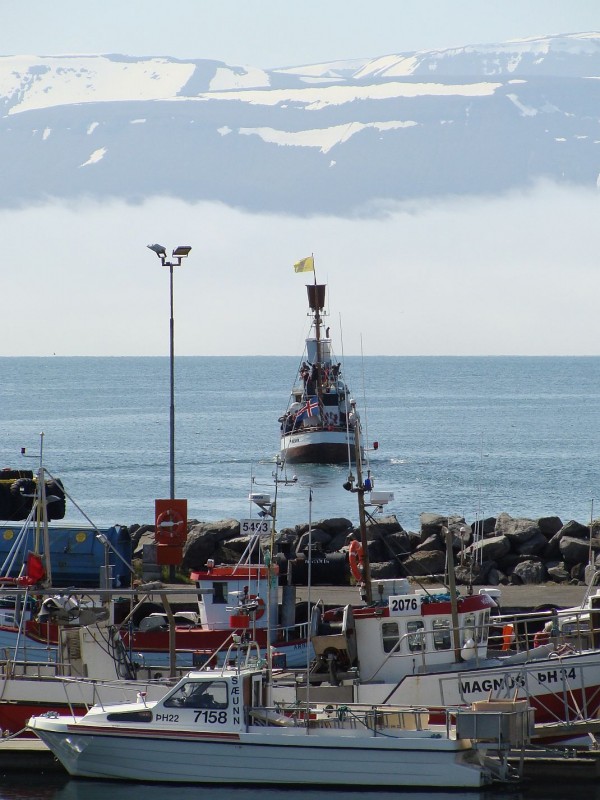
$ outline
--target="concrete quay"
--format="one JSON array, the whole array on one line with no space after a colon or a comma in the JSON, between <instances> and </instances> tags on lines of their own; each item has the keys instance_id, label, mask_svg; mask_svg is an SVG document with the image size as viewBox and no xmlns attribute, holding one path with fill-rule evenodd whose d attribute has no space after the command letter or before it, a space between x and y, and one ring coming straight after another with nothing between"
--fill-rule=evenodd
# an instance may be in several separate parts
<instances>
[{"instance_id":1,"label":"concrete quay","mask_svg":"<svg viewBox=\"0 0 600 800\"><path fill-rule=\"evenodd\" d=\"M581 605L588 587L584 585L559 584L548 582L543 584L529 585L513 585L489 587L500 591L500 608L508 612L533 610L542 606L551 605L561 608L568 608ZM340 606L361 603L358 587L342 586L311 586L310 591L311 604L320 600L327 606ZM443 585L436 583L418 583L411 581L411 590L422 588L427 591L445 589ZM309 596L308 587L296 587L297 601L307 601ZM458 586L457 590L460 596L465 596L468 590L467 586ZM482 587L475 586L472 593L478 593ZM376 597L376 581L373 581L373 592Z\"/></svg>"}]
</instances>

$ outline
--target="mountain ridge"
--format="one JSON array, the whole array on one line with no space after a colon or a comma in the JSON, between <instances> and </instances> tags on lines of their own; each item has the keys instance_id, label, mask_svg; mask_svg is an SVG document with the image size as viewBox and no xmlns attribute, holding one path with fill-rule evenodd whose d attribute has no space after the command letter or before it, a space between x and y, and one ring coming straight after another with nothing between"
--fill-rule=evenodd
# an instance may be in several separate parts
<instances>
[{"instance_id":1,"label":"mountain ridge","mask_svg":"<svg viewBox=\"0 0 600 800\"><path fill-rule=\"evenodd\" d=\"M212 60L173 58L169 56L134 57L120 54L0 57L0 135L4 143L0 162L5 180L0 188L0 207L21 206L51 198L117 197L136 202L161 193L191 201L215 201L257 212L367 214L382 203L449 195L495 193L528 186L540 179L592 187L598 179L600 72L600 32L535 37L524 40L267 69Z\"/></svg>"}]
</instances>

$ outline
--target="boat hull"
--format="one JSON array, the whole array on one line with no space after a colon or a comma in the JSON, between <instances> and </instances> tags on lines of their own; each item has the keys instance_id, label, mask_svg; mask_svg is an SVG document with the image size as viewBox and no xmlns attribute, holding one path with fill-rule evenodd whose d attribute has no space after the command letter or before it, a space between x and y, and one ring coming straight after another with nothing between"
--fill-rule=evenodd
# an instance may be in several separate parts
<instances>
[{"instance_id":1,"label":"boat hull","mask_svg":"<svg viewBox=\"0 0 600 800\"><path fill-rule=\"evenodd\" d=\"M287 463L347 463L349 458L355 462L355 441L354 432L321 430L317 429L284 434L281 438L281 455Z\"/></svg>"},{"instance_id":2,"label":"boat hull","mask_svg":"<svg viewBox=\"0 0 600 800\"><path fill-rule=\"evenodd\" d=\"M50 748L72 776L103 779L176 783L309 786L391 788L412 787L478 788L491 782L491 774L482 767L475 752L458 741L424 737L399 739L382 736L359 737L334 735L311 736L304 728L292 732L261 728L259 732L211 734L164 732L154 728L141 731L103 732L100 726L66 725L59 720L35 719L32 723L37 734Z\"/></svg>"},{"instance_id":3,"label":"boat hull","mask_svg":"<svg viewBox=\"0 0 600 800\"><path fill-rule=\"evenodd\" d=\"M535 712L535 723L539 726L536 741L550 736L555 741L570 739L569 724L597 718L600 713L600 664L597 651L588 651L583 653L513 665L508 664L461 670L431 672L405 676L394 684L386 683L359 684L354 702L369 703L413 704L431 709L433 722L442 721L435 718L435 709L447 706L466 706L489 698L506 699L513 697L526 698ZM561 735L561 724L567 732Z\"/></svg>"}]
</instances>

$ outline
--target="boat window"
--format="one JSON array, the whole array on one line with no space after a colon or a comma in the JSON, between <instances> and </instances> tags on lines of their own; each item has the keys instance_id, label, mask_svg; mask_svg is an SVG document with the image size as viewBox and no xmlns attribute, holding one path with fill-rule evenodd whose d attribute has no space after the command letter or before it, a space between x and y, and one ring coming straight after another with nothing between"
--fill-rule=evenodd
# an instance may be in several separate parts
<instances>
[{"instance_id":1,"label":"boat window","mask_svg":"<svg viewBox=\"0 0 600 800\"><path fill-rule=\"evenodd\" d=\"M107 721L112 722L140 722L147 723L152 721L152 713L148 708L140 711L135 711L115 712L107 714Z\"/></svg>"},{"instance_id":2,"label":"boat window","mask_svg":"<svg viewBox=\"0 0 600 800\"><path fill-rule=\"evenodd\" d=\"M227 685L225 681L216 680L214 681L191 681L187 682L183 685L164 702L164 707L177 707L219 709L228 708Z\"/></svg>"},{"instance_id":3,"label":"boat window","mask_svg":"<svg viewBox=\"0 0 600 800\"><path fill-rule=\"evenodd\" d=\"M260 678L253 680L252 687L252 706L257 707L261 705L262 701L262 682Z\"/></svg>"},{"instance_id":4,"label":"boat window","mask_svg":"<svg viewBox=\"0 0 600 800\"><path fill-rule=\"evenodd\" d=\"M450 620L441 618L439 619L434 619L432 625L434 645L436 650L441 650L450 649L451 645L450 626Z\"/></svg>"},{"instance_id":5,"label":"boat window","mask_svg":"<svg viewBox=\"0 0 600 800\"><path fill-rule=\"evenodd\" d=\"M472 613L464 618L464 622L462 630L462 644L469 640L475 640L475 617Z\"/></svg>"},{"instance_id":6,"label":"boat window","mask_svg":"<svg viewBox=\"0 0 600 800\"><path fill-rule=\"evenodd\" d=\"M225 604L227 601L227 583L223 582L213 582L213 604Z\"/></svg>"},{"instance_id":7,"label":"boat window","mask_svg":"<svg viewBox=\"0 0 600 800\"><path fill-rule=\"evenodd\" d=\"M381 628L382 636L383 649L385 653L389 653L396 648L400 638L398 624L395 622L386 622L388 623L383 623Z\"/></svg>"},{"instance_id":8,"label":"boat window","mask_svg":"<svg viewBox=\"0 0 600 800\"><path fill-rule=\"evenodd\" d=\"M476 640L478 644L483 643L487 641L489 627L489 621L490 613L488 609L479 615L479 624L477 628L477 636Z\"/></svg>"},{"instance_id":9,"label":"boat window","mask_svg":"<svg viewBox=\"0 0 600 800\"><path fill-rule=\"evenodd\" d=\"M407 639L410 652L420 652L424 650L424 623L419 620L415 621L409 621L407 624L407 632L408 634Z\"/></svg>"}]
</instances>

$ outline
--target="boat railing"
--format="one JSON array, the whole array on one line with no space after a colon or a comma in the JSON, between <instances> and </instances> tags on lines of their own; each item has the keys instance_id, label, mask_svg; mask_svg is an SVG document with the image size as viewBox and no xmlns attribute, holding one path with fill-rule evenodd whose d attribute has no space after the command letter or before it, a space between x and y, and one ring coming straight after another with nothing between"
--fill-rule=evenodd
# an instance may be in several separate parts
<instances>
[{"instance_id":1,"label":"boat railing","mask_svg":"<svg viewBox=\"0 0 600 800\"><path fill-rule=\"evenodd\" d=\"M600 647L600 609L594 612L588 609L576 608L570 609L520 613L508 615L504 614L491 618L488 645L491 654L500 652L505 654L520 653L536 654L535 650L544 644L552 644L559 655L570 650L580 651Z\"/></svg>"},{"instance_id":2,"label":"boat railing","mask_svg":"<svg viewBox=\"0 0 600 800\"><path fill-rule=\"evenodd\" d=\"M59 680L63 690L70 715L76 718L81 716L81 712L76 710L82 707L88 709L94 706L99 706L104 710L107 705L140 702L144 702L153 687L159 687L161 694L176 683L178 679L168 679L141 681L103 680L99 681L83 678L70 678L66 677Z\"/></svg>"},{"instance_id":3,"label":"boat railing","mask_svg":"<svg viewBox=\"0 0 600 800\"><path fill-rule=\"evenodd\" d=\"M322 706L307 705L302 703L291 705L279 704L269 708L263 707L249 709L249 720L256 725L287 727L302 727L339 730L364 729L372 731L374 735L390 730L423 731L429 729L429 713L427 709L416 707L402 707L350 704L329 704Z\"/></svg>"}]
</instances>

